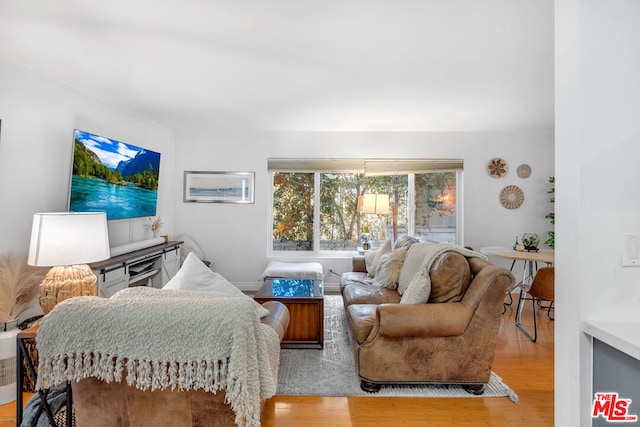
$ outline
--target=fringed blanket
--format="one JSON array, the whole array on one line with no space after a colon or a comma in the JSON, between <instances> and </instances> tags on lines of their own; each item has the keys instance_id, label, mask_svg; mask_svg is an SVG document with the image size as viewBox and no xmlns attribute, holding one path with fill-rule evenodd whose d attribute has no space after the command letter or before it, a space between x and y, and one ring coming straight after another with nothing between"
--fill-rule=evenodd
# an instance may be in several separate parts
<instances>
[{"instance_id":1,"label":"fringed blanket","mask_svg":"<svg viewBox=\"0 0 640 427\"><path fill-rule=\"evenodd\" d=\"M76 381L92 376L107 382L125 381L141 390L172 389L203 389L210 392L225 390L227 400L236 414L236 424L246 426L260 426L260 398L268 398L275 394L276 382L271 369L264 335L259 318L259 305L249 297L222 297L209 292L181 291L177 292L143 287L125 289L108 299L93 297L72 298L61 302L42 321L36 338L39 357L38 388L47 388L67 380Z\"/></svg>"}]
</instances>

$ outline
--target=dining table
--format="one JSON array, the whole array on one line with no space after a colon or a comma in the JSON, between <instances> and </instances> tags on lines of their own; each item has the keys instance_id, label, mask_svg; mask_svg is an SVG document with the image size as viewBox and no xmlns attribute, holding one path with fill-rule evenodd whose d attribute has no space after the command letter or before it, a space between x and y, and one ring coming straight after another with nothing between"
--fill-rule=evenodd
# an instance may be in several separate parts
<instances>
[{"instance_id":1,"label":"dining table","mask_svg":"<svg viewBox=\"0 0 640 427\"><path fill-rule=\"evenodd\" d=\"M508 293L511 302L504 304L509 306L513 301L511 294L517 287L527 292L538 268L538 263L542 263L548 266L552 266L554 262L554 249L540 248L537 251L533 250L516 250L511 247L489 246L491 247L481 247L480 252L485 255L492 256L512 261L510 269L512 273L517 262L522 260L523 266L522 279L513 286Z\"/></svg>"}]
</instances>

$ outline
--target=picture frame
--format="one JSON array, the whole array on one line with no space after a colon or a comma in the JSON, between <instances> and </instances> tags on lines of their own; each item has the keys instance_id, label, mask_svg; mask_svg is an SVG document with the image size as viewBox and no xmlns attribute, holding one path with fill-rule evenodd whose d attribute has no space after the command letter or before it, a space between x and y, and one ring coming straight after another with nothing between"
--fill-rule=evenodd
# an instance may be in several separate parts
<instances>
[{"instance_id":1,"label":"picture frame","mask_svg":"<svg viewBox=\"0 0 640 427\"><path fill-rule=\"evenodd\" d=\"M184 171L183 194L183 202L188 203L224 203L251 204L255 203L255 172L233 171Z\"/></svg>"}]
</instances>

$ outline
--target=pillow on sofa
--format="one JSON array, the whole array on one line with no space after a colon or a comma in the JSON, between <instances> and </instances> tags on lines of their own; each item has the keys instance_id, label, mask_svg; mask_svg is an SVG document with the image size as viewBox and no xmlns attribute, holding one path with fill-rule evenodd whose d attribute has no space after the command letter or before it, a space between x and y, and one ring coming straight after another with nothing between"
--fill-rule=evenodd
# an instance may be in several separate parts
<instances>
[{"instance_id":1,"label":"pillow on sofa","mask_svg":"<svg viewBox=\"0 0 640 427\"><path fill-rule=\"evenodd\" d=\"M423 304L428 302L431 291L431 283L427 272L421 270L416 273L401 297L400 304Z\"/></svg>"},{"instance_id":2,"label":"pillow on sofa","mask_svg":"<svg viewBox=\"0 0 640 427\"><path fill-rule=\"evenodd\" d=\"M407 253L403 267L400 274L398 288L398 293L403 294L422 265L429 248L434 243L426 242L419 242L410 245Z\"/></svg>"},{"instance_id":3,"label":"pillow on sofa","mask_svg":"<svg viewBox=\"0 0 640 427\"><path fill-rule=\"evenodd\" d=\"M226 296L235 296L246 295L240 290L229 282L218 273L213 271L204 264L194 252L190 252L187 256L182 266L176 274L163 288L166 289L175 289L201 291L215 291Z\"/></svg>"},{"instance_id":4,"label":"pillow on sofa","mask_svg":"<svg viewBox=\"0 0 640 427\"><path fill-rule=\"evenodd\" d=\"M176 274L163 288L169 290L183 290L216 292L218 295L228 297L244 297L254 300L229 282L220 274L211 270L199 259L194 252L189 253L180 269ZM265 317L269 311L256 302L257 312L260 317Z\"/></svg>"},{"instance_id":5,"label":"pillow on sofa","mask_svg":"<svg viewBox=\"0 0 640 427\"><path fill-rule=\"evenodd\" d=\"M407 285L406 289L399 291L402 284L403 276L412 266L408 265L412 252L410 248L401 272L400 281L397 291L403 295L401 302L406 303L421 303L426 293L427 301L435 303L456 302L461 300L471 281L471 273L469 264L465 256L455 250L446 250L435 257L428 272L419 267ZM412 248L423 244L413 244ZM472 251L465 250L472 256ZM424 255L420 251L415 252Z\"/></svg>"},{"instance_id":6,"label":"pillow on sofa","mask_svg":"<svg viewBox=\"0 0 640 427\"><path fill-rule=\"evenodd\" d=\"M396 289L398 285L399 276L409 247L401 247L381 256L376 268L373 285L379 286L391 289Z\"/></svg>"},{"instance_id":7,"label":"pillow on sofa","mask_svg":"<svg viewBox=\"0 0 640 427\"><path fill-rule=\"evenodd\" d=\"M381 257L381 256L392 251L391 243L388 239L381 248L365 253L365 263L367 270L367 275L374 278L377 265Z\"/></svg>"}]
</instances>

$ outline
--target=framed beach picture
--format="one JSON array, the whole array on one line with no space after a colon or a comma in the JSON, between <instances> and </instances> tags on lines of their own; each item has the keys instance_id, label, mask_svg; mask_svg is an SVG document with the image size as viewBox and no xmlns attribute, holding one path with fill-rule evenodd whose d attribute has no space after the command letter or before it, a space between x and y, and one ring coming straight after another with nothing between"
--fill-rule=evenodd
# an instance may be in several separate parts
<instances>
[{"instance_id":1,"label":"framed beach picture","mask_svg":"<svg viewBox=\"0 0 640 427\"><path fill-rule=\"evenodd\" d=\"M255 172L201 171L184 171L184 183L183 202L235 203L254 203Z\"/></svg>"}]
</instances>

